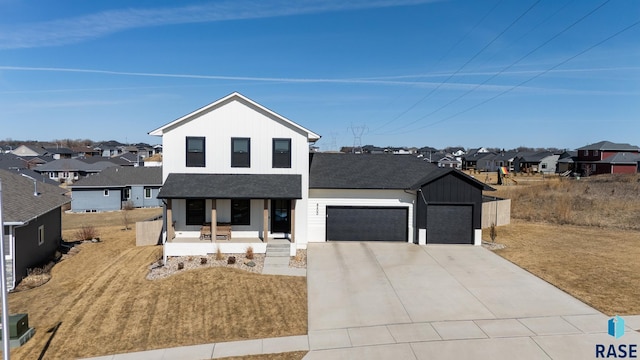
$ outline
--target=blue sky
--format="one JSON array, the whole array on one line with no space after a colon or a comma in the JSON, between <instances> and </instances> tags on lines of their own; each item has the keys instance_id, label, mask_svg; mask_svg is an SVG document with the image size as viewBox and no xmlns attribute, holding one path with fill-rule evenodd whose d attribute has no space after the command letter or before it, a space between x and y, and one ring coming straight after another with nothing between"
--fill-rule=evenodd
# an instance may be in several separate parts
<instances>
[{"instance_id":1,"label":"blue sky","mask_svg":"<svg viewBox=\"0 0 640 360\"><path fill-rule=\"evenodd\" d=\"M354 144L354 133L362 133L362 143L383 146L545 147L574 148L602 140L640 144L640 3L634 0L488 0L484 1L374 0L335 1L331 0L269 1L247 0L193 1L168 1L0 0L0 137L24 140L85 139L157 143L161 140L146 133L200 107L236 91L323 136L318 144L323 151Z\"/></svg>"}]
</instances>

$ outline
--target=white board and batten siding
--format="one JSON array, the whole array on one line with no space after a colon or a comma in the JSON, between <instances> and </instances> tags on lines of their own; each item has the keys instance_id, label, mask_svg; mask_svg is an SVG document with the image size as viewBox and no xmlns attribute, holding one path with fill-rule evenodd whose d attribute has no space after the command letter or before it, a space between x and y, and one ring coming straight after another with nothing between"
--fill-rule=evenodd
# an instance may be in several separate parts
<instances>
[{"instance_id":1,"label":"white board and batten siding","mask_svg":"<svg viewBox=\"0 0 640 360\"><path fill-rule=\"evenodd\" d=\"M302 176L301 187L302 199L296 200L295 235L299 247L307 242L307 207L309 175L309 163L308 132L270 113L237 100L233 100L202 112L196 112L193 117L185 119L175 126L169 126L162 130L163 150L163 183L170 173L248 174L295 174ZM205 137L205 167L186 167L186 137ZM250 167L231 167L231 138L250 138ZM291 139L291 168L273 168L272 156L273 138ZM254 210L259 208L261 217L263 206L252 201L252 223L254 219ZM174 209L174 216L179 222L185 213L179 209ZM234 237L238 234L234 225ZM177 207L181 206L178 202Z\"/></svg>"},{"instance_id":2,"label":"white board and batten siding","mask_svg":"<svg viewBox=\"0 0 640 360\"><path fill-rule=\"evenodd\" d=\"M415 193L407 192L403 190L337 189L311 189L309 193L308 210L308 242L326 242L326 209L328 206L381 207L408 207L408 242L413 242L415 225L414 207L416 197Z\"/></svg>"}]
</instances>

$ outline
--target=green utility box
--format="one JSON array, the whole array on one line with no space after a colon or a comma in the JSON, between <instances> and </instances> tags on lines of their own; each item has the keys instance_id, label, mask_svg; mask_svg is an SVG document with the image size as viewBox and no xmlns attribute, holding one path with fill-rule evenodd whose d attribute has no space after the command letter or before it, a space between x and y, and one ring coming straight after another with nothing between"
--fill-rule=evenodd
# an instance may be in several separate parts
<instances>
[{"instance_id":1,"label":"green utility box","mask_svg":"<svg viewBox=\"0 0 640 360\"><path fill-rule=\"evenodd\" d=\"M11 339L15 338L19 338L29 330L28 319L28 314L24 313L25 314L15 314L9 316L9 331ZM0 340L2 337L2 333L0 330ZM0 322L2 320L0 316Z\"/></svg>"}]
</instances>

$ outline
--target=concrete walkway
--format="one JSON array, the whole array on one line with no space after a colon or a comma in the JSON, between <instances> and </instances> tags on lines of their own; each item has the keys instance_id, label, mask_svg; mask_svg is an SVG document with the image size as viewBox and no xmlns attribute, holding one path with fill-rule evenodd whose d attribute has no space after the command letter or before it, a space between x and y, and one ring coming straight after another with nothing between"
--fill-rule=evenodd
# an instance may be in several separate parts
<instances>
[{"instance_id":1,"label":"concrete walkway","mask_svg":"<svg viewBox=\"0 0 640 360\"><path fill-rule=\"evenodd\" d=\"M99 357L89 358L85 360L173 360L177 359L192 360L214 359L235 356L241 356L278 353L296 351L304 351L309 350L308 336L304 335L300 336L296 336L273 338L228 342L179 347L146 351L120 354Z\"/></svg>"},{"instance_id":2,"label":"concrete walkway","mask_svg":"<svg viewBox=\"0 0 640 360\"><path fill-rule=\"evenodd\" d=\"M100 357L93 359L116 360L204 359L309 350L304 359L456 359L594 359L596 345L640 344L640 320L640 316L624 316L627 332L618 340L607 334L608 317L556 288L487 250L479 247L459 246L417 246L409 244L371 243L328 243L309 245L307 274L309 311L309 335L190 346Z\"/></svg>"},{"instance_id":3,"label":"concrete walkway","mask_svg":"<svg viewBox=\"0 0 640 360\"><path fill-rule=\"evenodd\" d=\"M306 276L306 269L302 268L295 268L289 267L290 259L290 248L291 244L289 240L277 239L268 241L265 259L262 274L274 275L297 276Z\"/></svg>"}]
</instances>

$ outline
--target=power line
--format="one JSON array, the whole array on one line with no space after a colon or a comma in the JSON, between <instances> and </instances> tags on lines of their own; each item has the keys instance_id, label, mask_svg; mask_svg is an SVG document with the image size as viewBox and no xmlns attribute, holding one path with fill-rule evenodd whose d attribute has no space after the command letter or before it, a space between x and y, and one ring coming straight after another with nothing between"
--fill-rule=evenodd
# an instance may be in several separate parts
<instances>
[{"instance_id":1,"label":"power line","mask_svg":"<svg viewBox=\"0 0 640 360\"><path fill-rule=\"evenodd\" d=\"M475 31L494 10L501 4L503 0L499 0L473 27L446 51L437 61L433 68L437 68L441 63L445 57L446 57L465 40L468 38L471 33ZM389 121L374 129L373 132L375 132L383 128L401 117L412 109L420 103L418 102ZM413 82L417 84L417 80ZM426 95L429 96L430 94Z\"/></svg>"},{"instance_id":2,"label":"power line","mask_svg":"<svg viewBox=\"0 0 640 360\"><path fill-rule=\"evenodd\" d=\"M426 95L412 105L407 109L390 121L384 124L380 127L375 130L377 130L391 123L404 115L431 96L434 92L438 90L452 78L458 74L461 71L470 63L474 60L489 47L528 13L542 0L537 0L526 10L521 14L514 20L503 30L488 43L476 53L454 72L449 75L445 80L441 82ZM401 129L409 125L406 125L399 128Z\"/></svg>"},{"instance_id":3,"label":"power line","mask_svg":"<svg viewBox=\"0 0 640 360\"><path fill-rule=\"evenodd\" d=\"M456 102L479 88L511 68L538 50L557 38L588 17L600 9L612 0L606 0L598 6L562 30L551 37L541 44L498 72L492 75L471 89L462 94L427 114L415 120L396 130L396 131L406 127L426 118L434 114Z\"/></svg>"},{"instance_id":4,"label":"power line","mask_svg":"<svg viewBox=\"0 0 640 360\"><path fill-rule=\"evenodd\" d=\"M518 44L523 39L559 13L563 10L570 4L576 0L569 0L563 4L563 5L550 15L534 26L521 36L517 39L513 41L504 49L501 51L503 52L508 49L515 44ZM479 65L481 67L495 59L496 55L494 55L486 61Z\"/></svg>"},{"instance_id":5,"label":"power line","mask_svg":"<svg viewBox=\"0 0 640 360\"><path fill-rule=\"evenodd\" d=\"M414 129L411 132L418 130L444 122L465 113L481 106L489 102L510 92L519 87L524 85L557 68L580 56L598 46L599 46L617 36L640 24L640 20L637 21L602 40L597 43L549 68L539 73L528 79L523 81L500 93L479 103L465 109L442 119Z\"/></svg>"}]
</instances>

